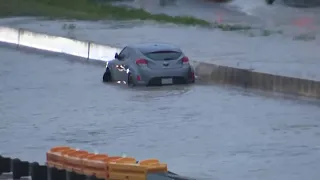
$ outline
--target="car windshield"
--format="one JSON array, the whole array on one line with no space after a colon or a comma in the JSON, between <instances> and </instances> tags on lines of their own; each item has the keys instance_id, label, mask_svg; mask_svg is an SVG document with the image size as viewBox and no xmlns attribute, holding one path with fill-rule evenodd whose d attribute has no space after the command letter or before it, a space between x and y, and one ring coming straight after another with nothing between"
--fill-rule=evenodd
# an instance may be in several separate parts
<instances>
[{"instance_id":1,"label":"car windshield","mask_svg":"<svg viewBox=\"0 0 320 180\"><path fill-rule=\"evenodd\" d=\"M157 51L153 52L145 53L144 55L150 59L155 60L174 60L178 59L181 55L182 54L181 52L173 51Z\"/></svg>"}]
</instances>

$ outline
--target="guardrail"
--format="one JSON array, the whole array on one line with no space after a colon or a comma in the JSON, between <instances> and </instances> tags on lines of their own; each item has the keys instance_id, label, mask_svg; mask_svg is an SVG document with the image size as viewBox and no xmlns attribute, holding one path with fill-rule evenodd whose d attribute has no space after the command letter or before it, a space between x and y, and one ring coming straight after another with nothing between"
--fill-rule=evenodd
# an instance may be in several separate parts
<instances>
[{"instance_id":1,"label":"guardrail","mask_svg":"<svg viewBox=\"0 0 320 180\"><path fill-rule=\"evenodd\" d=\"M246 88L260 89L266 91L278 92L296 95L316 98L320 98L320 81L311 80L285 76L253 71L253 70L224 66L203 62L191 61L191 63L195 68L195 73L201 80L226 84L231 84ZM12 44L21 47L26 47L31 48L79 57L89 60L93 60L105 62L113 59L115 53L120 51L120 49L106 45L103 45L92 42L88 42L40 33L32 32L22 29L17 29L0 26L0 42Z\"/></svg>"},{"instance_id":2,"label":"guardrail","mask_svg":"<svg viewBox=\"0 0 320 180\"><path fill-rule=\"evenodd\" d=\"M72 148L64 146L56 147L49 150L46 154L46 165L41 165L36 162L21 161L20 159L13 159L0 156L0 174L12 172L12 179L18 179L30 176L32 180L155 180L192 180L189 178L181 176L168 171L167 164L161 162L157 159L147 159L138 161L133 157L110 156L106 154L101 154L91 153L87 151Z\"/></svg>"}]
</instances>

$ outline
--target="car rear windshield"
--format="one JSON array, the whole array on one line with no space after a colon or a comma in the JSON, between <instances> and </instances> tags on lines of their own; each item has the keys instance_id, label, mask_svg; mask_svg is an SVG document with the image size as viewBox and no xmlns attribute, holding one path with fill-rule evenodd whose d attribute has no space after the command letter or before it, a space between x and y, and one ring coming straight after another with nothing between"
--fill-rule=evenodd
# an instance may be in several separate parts
<instances>
[{"instance_id":1,"label":"car rear windshield","mask_svg":"<svg viewBox=\"0 0 320 180\"><path fill-rule=\"evenodd\" d=\"M158 51L154 52L151 52L143 54L150 59L155 60L174 60L178 59L181 55L182 54L181 52L173 51Z\"/></svg>"}]
</instances>

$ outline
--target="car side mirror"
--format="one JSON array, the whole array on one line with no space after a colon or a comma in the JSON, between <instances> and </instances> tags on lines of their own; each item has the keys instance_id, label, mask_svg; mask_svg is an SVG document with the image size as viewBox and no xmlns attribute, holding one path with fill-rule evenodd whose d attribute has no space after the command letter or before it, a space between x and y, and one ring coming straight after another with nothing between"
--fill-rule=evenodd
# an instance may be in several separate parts
<instances>
[{"instance_id":1,"label":"car side mirror","mask_svg":"<svg viewBox=\"0 0 320 180\"><path fill-rule=\"evenodd\" d=\"M119 54L117 53L115 53L115 59L119 59Z\"/></svg>"}]
</instances>

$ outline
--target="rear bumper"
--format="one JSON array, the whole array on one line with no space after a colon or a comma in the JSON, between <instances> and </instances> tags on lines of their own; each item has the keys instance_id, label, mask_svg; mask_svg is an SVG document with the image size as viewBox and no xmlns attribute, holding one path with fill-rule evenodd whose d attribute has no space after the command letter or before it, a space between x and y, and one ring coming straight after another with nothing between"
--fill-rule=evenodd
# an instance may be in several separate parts
<instances>
[{"instance_id":1,"label":"rear bumper","mask_svg":"<svg viewBox=\"0 0 320 180\"><path fill-rule=\"evenodd\" d=\"M162 78L172 78L172 82L174 82L171 84L185 84L189 83L189 80L185 77L173 76L175 77L168 76L170 77L167 76L163 77L155 77L149 80L150 81L146 84L150 86L162 85Z\"/></svg>"},{"instance_id":2,"label":"rear bumper","mask_svg":"<svg viewBox=\"0 0 320 180\"><path fill-rule=\"evenodd\" d=\"M159 85L163 85L162 83L162 79L165 78L172 78L172 84L184 84L193 83L194 81L194 72L192 68L190 67L184 67L186 68L176 69L169 69L164 71L162 70L156 71L158 70L147 69L140 72L141 80L136 82L137 85L145 85L152 86Z\"/></svg>"}]
</instances>

